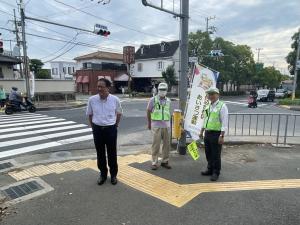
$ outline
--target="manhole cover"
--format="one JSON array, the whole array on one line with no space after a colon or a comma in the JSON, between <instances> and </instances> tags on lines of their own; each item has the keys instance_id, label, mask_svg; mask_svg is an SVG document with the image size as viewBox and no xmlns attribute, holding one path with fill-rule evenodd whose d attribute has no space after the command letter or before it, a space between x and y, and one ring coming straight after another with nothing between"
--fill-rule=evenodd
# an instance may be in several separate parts
<instances>
[{"instance_id":1,"label":"manhole cover","mask_svg":"<svg viewBox=\"0 0 300 225\"><path fill-rule=\"evenodd\" d=\"M35 181L31 181L29 182L28 182L14 186L8 188L3 190L2 191L7 198L9 198L9 200L13 200L17 198L19 198L32 193L43 189L44 188Z\"/></svg>"},{"instance_id":2,"label":"manhole cover","mask_svg":"<svg viewBox=\"0 0 300 225\"><path fill-rule=\"evenodd\" d=\"M10 204L15 204L23 201L28 200L33 198L47 193L55 189L52 188L52 187L40 178L36 177L37 178L32 178L25 180L20 181L9 185L0 187L0 197L2 196L5 200L5 204L12 205Z\"/></svg>"}]
</instances>

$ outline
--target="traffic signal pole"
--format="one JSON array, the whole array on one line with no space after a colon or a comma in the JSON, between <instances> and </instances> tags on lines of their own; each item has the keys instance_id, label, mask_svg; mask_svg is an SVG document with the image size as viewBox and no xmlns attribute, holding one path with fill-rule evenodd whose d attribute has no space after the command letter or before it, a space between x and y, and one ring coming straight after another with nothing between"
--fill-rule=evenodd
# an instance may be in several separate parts
<instances>
[{"instance_id":1,"label":"traffic signal pole","mask_svg":"<svg viewBox=\"0 0 300 225\"><path fill-rule=\"evenodd\" d=\"M163 8L158 6L153 5L147 2L147 0L142 0L143 5L151 7L168 13L180 18L180 58L179 81L179 102L180 108L182 112L185 112L185 110L187 99L187 95L188 63L188 34L189 6L189 0L181 0L181 10L180 14L174 12ZM184 131L179 141L178 148L178 150L181 155L185 155L186 153L186 135ZM160 4L163 5L163 2Z\"/></svg>"},{"instance_id":2,"label":"traffic signal pole","mask_svg":"<svg viewBox=\"0 0 300 225\"><path fill-rule=\"evenodd\" d=\"M26 94L29 98L31 95L30 91L29 78L29 64L27 56L26 36L25 31L25 19L24 4L22 0L20 0L20 9L21 19L22 33L22 37L23 55L23 67L25 82L26 90Z\"/></svg>"},{"instance_id":3,"label":"traffic signal pole","mask_svg":"<svg viewBox=\"0 0 300 225\"><path fill-rule=\"evenodd\" d=\"M300 70L300 68L297 68L297 64L298 60L300 60L299 58L300 54L300 27L299 29L298 44L297 49L297 53L296 57L295 66L294 78L293 85L292 100L294 100L295 99L297 83L298 70Z\"/></svg>"}]
</instances>

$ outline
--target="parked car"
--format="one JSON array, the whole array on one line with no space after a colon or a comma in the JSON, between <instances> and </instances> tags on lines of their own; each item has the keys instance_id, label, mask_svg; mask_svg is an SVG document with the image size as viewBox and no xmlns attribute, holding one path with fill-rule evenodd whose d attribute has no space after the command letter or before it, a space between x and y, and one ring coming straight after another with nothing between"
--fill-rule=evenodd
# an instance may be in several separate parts
<instances>
[{"instance_id":1,"label":"parked car","mask_svg":"<svg viewBox=\"0 0 300 225\"><path fill-rule=\"evenodd\" d=\"M257 93L258 97L257 95L257 100L260 101L264 102L265 101L271 101L273 102L275 98L275 91L270 90L266 89L260 89L262 90L258 90Z\"/></svg>"},{"instance_id":2,"label":"parked car","mask_svg":"<svg viewBox=\"0 0 300 225\"><path fill-rule=\"evenodd\" d=\"M277 91L275 93L275 97L278 98L284 98L288 96L288 92L284 89L277 89Z\"/></svg>"}]
</instances>

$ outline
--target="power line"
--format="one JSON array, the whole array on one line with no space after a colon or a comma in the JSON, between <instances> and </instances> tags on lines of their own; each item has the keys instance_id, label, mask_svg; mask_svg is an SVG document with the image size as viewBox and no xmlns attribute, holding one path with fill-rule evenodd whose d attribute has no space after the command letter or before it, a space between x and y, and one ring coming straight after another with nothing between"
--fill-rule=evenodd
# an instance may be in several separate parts
<instances>
[{"instance_id":1,"label":"power line","mask_svg":"<svg viewBox=\"0 0 300 225\"><path fill-rule=\"evenodd\" d=\"M69 43L74 44L75 44L86 47L98 49L98 50L111 51L109 50L116 51L121 52L121 51L116 49L103 47L98 47L98 46L83 42L73 42L73 41ZM37 37L50 40L66 43L70 41L67 40L57 39L55 38L47 37L35 34L27 33L25 34L27 35ZM15 31L2 27L0 27L0 29L6 30L11 32L15 32Z\"/></svg>"},{"instance_id":2,"label":"power line","mask_svg":"<svg viewBox=\"0 0 300 225\"><path fill-rule=\"evenodd\" d=\"M42 63L47 63L52 61L58 58L67 53L77 46L75 43L73 46L68 49L64 52L53 58Z\"/></svg>"},{"instance_id":3,"label":"power line","mask_svg":"<svg viewBox=\"0 0 300 225\"><path fill-rule=\"evenodd\" d=\"M40 59L44 59L54 55L61 51L62 50L70 44L70 42L71 42L76 39L77 35L78 37L78 32L70 41L65 44L60 48L56 51L46 56L40 58Z\"/></svg>"},{"instance_id":4,"label":"power line","mask_svg":"<svg viewBox=\"0 0 300 225\"><path fill-rule=\"evenodd\" d=\"M75 10L83 13L98 19L100 19L109 23L121 27L125 29L130 30L146 35L154 37L162 38L171 40L171 39L161 36L152 34L138 30L134 28L129 27L106 19L95 15L78 8L75 7L71 5L65 3L58 0L53 0L58 3L74 9Z\"/></svg>"}]
</instances>

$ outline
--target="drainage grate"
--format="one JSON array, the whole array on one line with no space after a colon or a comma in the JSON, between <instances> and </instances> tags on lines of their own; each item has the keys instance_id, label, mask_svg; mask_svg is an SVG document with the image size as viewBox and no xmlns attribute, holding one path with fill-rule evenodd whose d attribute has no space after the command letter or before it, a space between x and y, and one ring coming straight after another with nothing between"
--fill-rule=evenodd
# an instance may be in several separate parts
<instances>
[{"instance_id":1,"label":"drainage grate","mask_svg":"<svg viewBox=\"0 0 300 225\"><path fill-rule=\"evenodd\" d=\"M0 170L2 170L13 167L14 165L10 162L6 162L4 163L0 163Z\"/></svg>"},{"instance_id":2,"label":"drainage grate","mask_svg":"<svg viewBox=\"0 0 300 225\"><path fill-rule=\"evenodd\" d=\"M7 198L9 198L9 200L13 200L33 193L43 189L43 187L36 181L31 181L29 182L24 183L14 186L12 186L6 189L2 190L2 191Z\"/></svg>"}]
</instances>

